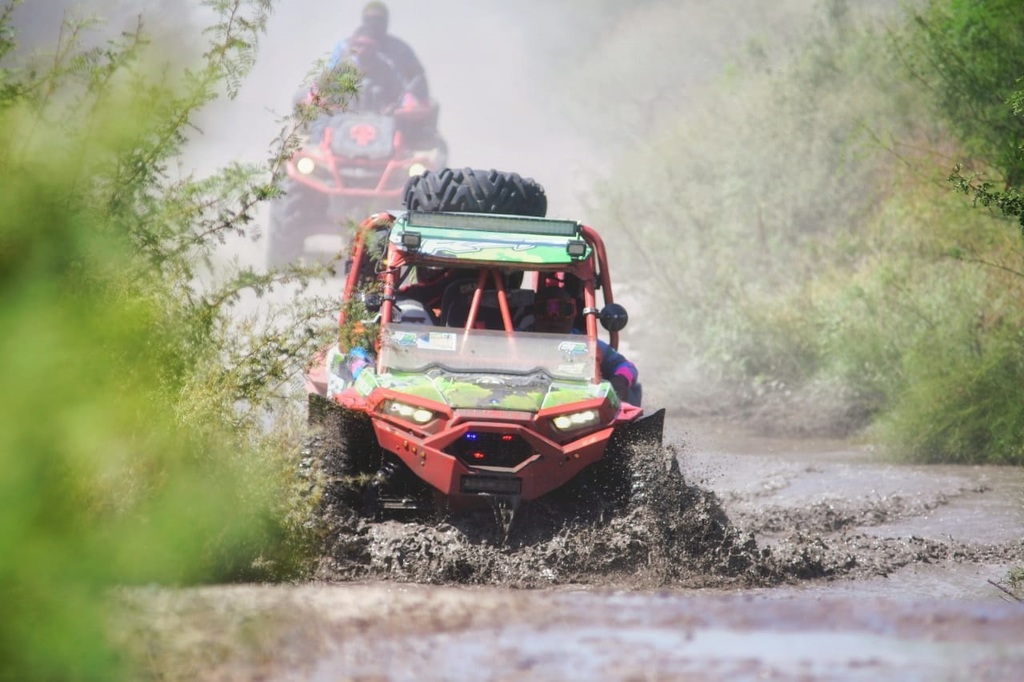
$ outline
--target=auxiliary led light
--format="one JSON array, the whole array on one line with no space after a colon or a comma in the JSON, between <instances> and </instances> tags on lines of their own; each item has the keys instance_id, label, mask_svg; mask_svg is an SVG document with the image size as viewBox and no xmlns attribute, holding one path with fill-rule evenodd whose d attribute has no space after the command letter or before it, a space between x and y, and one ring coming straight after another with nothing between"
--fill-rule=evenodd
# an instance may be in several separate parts
<instances>
[{"instance_id":1,"label":"auxiliary led light","mask_svg":"<svg viewBox=\"0 0 1024 682\"><path fill-rule=\"evenodd\" d=\"M578 429L592 424L597 421L599 416L597 411L591 409L569 414L565 414L555 417L552 421L553 426L560 431L566 431Z\"/></svg>"},{"instance_id":2,"label":"auxiliary led light","mask_svg":"<svg viewBox=\"0 0 1024 682\"><path fill-rule=\"evenodd\" d=\"M404 231L401 236L401 242L403 247L411 251L417 251L420 247L422 242L421 233L409 231Z\"/></svg>"},{"instance_id":3,"label":"auxiliary led light","mask_svg":"<svg viewBox=\"0 0 1024 682\"><path fill-rule=\"evenodd\" d=\"M316 165L312 158L306 157L299 158L296 163L296 170L303 175L308 175L314 172Z\"/></svg>"},{"instance_id":4,"label":"auxiliary led light","mask_svg":"<svg viewBox=\"0 0 1024 682\"><path fill-rule=\"evenodd\" d=\"M413 163L409 168L408 173L410 177L418 176L423 174L427 170L425 166L421 163Z\"/></svg>"},{"instance_id":5,"label":"auxiliary led light","mask_svg":"<svg viewBox=\"0 0 1024 682\"><path fill-rule=\"evenodd\" d=\"M397 401L389 401L385 408L386 412L402 419L422 425L427 423L434 418L434 413L429 410L410 405Z\"/></svg>"},{"instance_id":6,"label":"auxiliary led light","mask_svg":"<svg viewBox=\"0 0 1024 682\"><path fill-rule=\"evenodd\" d=\"M553 423L556 428L560 430L566 430L572 427L572 421L570 417L566 415L560 415L553 420Z\"/></svg>"},{"instance_id":7,"label":"auxiliary led light","mask_svg":"<svg viewBox=\"0 0 1024 682\"><path fill-rule=\"evenodd\" d=\"M588 246L586 242L581 240L573 240L568 242L567 247L567 252L570 257L577 258L581 258L586 254Z\"/></svg>"}]
</instances>

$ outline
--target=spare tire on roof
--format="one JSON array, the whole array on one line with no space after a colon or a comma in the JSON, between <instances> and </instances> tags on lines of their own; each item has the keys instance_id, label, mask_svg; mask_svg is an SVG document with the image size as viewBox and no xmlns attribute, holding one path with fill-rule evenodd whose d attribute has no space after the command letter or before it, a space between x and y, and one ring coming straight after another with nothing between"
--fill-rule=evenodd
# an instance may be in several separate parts
<instances>
[{"instance_id":1,"label":"spare tire on roof","mask_svg":"<svg viewBox=\"0 0 1024 682\"><path fill-rule=\"evenodd\" d=\"M462 169L447 168L437 171L425 171L420 175L409 178L404 189L403 203L407 209L423 211L467 212L542 217L546 215L547 201L543 187L531 178L523 178L518 174L494 170Z\"/></svg>"}]
</instances>

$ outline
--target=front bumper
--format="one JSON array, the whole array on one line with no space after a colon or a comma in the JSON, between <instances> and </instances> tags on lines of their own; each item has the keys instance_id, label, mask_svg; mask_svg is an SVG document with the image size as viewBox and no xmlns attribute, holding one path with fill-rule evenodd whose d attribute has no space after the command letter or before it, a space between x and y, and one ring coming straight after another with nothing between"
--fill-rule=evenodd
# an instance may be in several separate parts
<instances>
[{"instance_id":1,"label":"front bumper","mask_svg":"<svg viewBox=\"0 0 1024 682\"><path fill-rule=\"evenodd\" d=\"M530 426L530 419L515 421L465 421L434 435L420 436L387 421L375 419L374 426L379 444L386 450L396 455L412 471L438 492L454 501L491 495L515 496L524 501L534 500L560 487L574 478L584 469L603 457L614 430L611 426L601 428L569 442L560 444L539 433ZM510 465L498 466L482 463L478 465L468 462L464 449L459 446L468 434L495 434L514 439L528 448L526 455Z\"/></svg>"}]
</instances>

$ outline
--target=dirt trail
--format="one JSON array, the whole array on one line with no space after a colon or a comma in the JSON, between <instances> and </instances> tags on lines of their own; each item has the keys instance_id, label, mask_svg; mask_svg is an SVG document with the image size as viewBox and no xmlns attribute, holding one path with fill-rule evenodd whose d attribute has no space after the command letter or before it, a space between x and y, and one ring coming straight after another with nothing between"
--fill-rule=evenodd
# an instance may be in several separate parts
<instances>
[{"instance_id":1,"label":"dirt trail","mask_svg":"<svg viewBox=\"0 0 1024 682\"><path fill-rule=\"evenodd\" d=\"M807 581L861 581L885 578L890 586L917 579L941 583L934 566L955 566L962 570L945 585L933 584L931 590L962 598L1003 578L1012 565L1024 563L1020 526L1024 471L1006 467L913 467L885 463L867 447L853 447L841 442L736 439L711 424L670 434L665 454L679 462L679 469L665 472L655 459L647 462L645 489L625 511L609 511L583 488L530 508L506 541L502 537L492 515L486 512L474 517L368 523L337 506L330 507L334 533L318 576L327 580L378 579L437 584L492 585L532 588L569 585L603 586L636 589L699 587L735 588L773 587ZM962 568L975 567L973 578Z\"/></svg>"},{"instance_id":2,"label":"dirt trail","mask_svg":"<svg viewBox=\"0 0 1024 682\"><path fill-rule=\"evenodd\" d=\"M868 448L841 443L753 439L713 424L684 424L670 436L680 457L685 502L696 506L675 517L662 504L652 520L638 512L613 523L523 536L515 547L495 547L466 526L384 524L356 534L358 541L334 546L335 560L352 550L369 564L357 572L350 561L346 583L339 563L325 565L323 574L336 580L293 586L244 586L130 593L122 631L137 646L145 645L150 671L165 679L378 680L498 680L525 676L532 680L755 679L866 680L1014 680L1024 662L1024 604L1014 602L988 581L1002 581L1009 565L1024 563L1020 518L1024 471L994 467L913 467L884 463Z\"/></svg>"}]
</instances>

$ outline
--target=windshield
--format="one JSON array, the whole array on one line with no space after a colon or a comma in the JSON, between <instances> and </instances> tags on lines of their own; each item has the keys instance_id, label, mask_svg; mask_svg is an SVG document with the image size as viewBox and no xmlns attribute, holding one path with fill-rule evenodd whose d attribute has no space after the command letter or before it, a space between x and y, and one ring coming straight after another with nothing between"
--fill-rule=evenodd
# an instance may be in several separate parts
<instances>
[{"instance_id":1,"label":"windshield","mask_svg":"<svg viewBox=\"0 0 1024 682\"><path fill-rule=\"evenodd\" d=\"M452 373L522 375L542 373L553 379L594 382L597 378L597 354L596 341L583 335L566 335L484 330L468 330L412 324L391 323L384 325L382 332L381 362L384 373L419 373L437 369Z\"/></svg>"}]
</instances>

